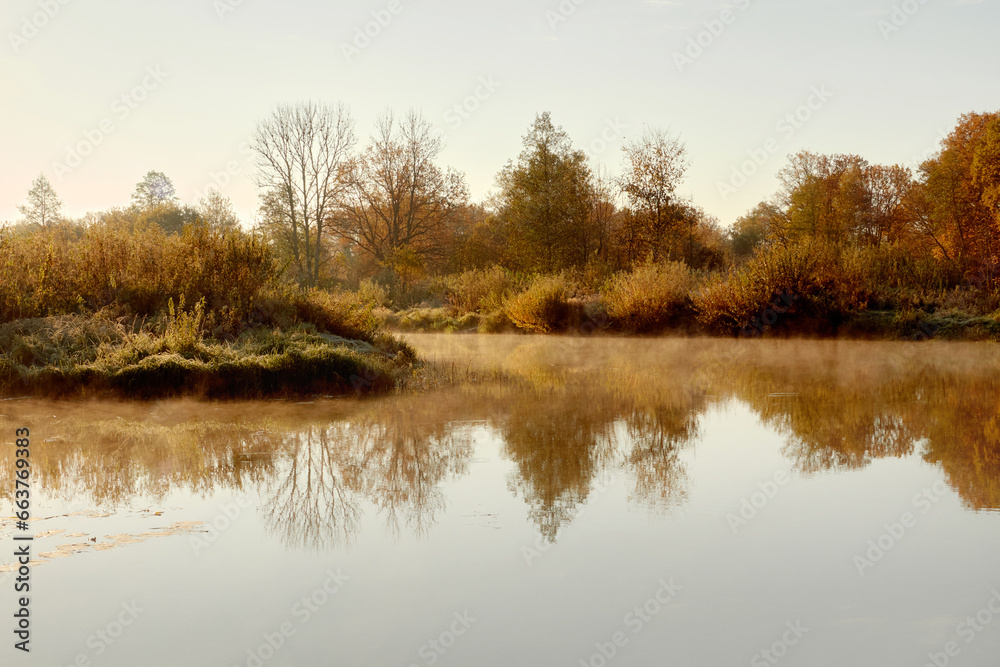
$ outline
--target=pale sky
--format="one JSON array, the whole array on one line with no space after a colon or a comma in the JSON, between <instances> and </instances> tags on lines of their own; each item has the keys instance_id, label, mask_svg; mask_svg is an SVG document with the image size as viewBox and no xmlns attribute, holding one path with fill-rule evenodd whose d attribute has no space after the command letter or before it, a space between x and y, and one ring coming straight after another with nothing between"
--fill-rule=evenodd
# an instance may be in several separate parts
<instances>
[{"instance_id":1,"label":"pale sky","mask_svg":"<svg viewBox=\"0 0 1000 667\"><path fill-rule=\"evenodd\" d=\"M727 224L777 190L775 174L799 149L860 154L874 163L913 163L933 150L963 112L1000 109L1000 0L733 0L729 2L656 0L508 0L488 3L465 0L379 0L356 2L237 0L3 0L0 52L0 156L0 220L16 221L32 180L41 172L49 177L70 216L127 204L136 184L149 169L166 172L187 204L215 181L247 223L258 205L246 143L257 122L280 103L312 100L348 103L365 140L380 110L418 108L447 135L441 162L464 171L477 201L492 189L496 173L520 152L522 137L538 112L546 111L595 162L616 173L621 167L621 139L638 137L645 124L673 131L686 143L691 165L680 192ZM746 182L725 195L719 189L753 153L762 165L748 164ZM346 54L357 33L380 15L385 26L372 22L370 44ZM702 53L689 50L690 62L676 58L700 37Z\"/></svg>"}]
</instances>

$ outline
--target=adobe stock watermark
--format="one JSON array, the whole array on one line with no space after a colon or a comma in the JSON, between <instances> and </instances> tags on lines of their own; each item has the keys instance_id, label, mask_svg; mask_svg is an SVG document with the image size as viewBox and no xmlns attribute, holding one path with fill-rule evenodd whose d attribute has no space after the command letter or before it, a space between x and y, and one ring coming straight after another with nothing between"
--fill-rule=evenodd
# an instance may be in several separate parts
<instances>
[{"instance_id":1,"label":"adobe stock watermark","mask_svg":"<svg viewBox=\"0 0 1000 667\"><path fill-rule=\"evenodd\" d=\"M247 650L245 662L234 663L233 667L261 667L276 655L297 632L299 627L304 626L329 602L333 595L339 592L350 578L339 570L335 572L328 569L326 580L311 593L293 604L289 612L291 619L284 620L273 631L262 633L262 643Z\"/></svg>"},{"instance_id":2,"label":"adobe stock watermark","mask_svg":"<svg viewBox=\"0 0 1000 667\"><path fill-rule=\"evenodd\" d=\"M775 665L789 653L790 648L798 644L810 629L803 626L801 621L796 620L794 623L790 621L785 624L786 629L780 638L767 648L754 655L750 662L751 667L769 667Z\"/></svg>"},{"instance_id":3,"label":"adobe stock watermark","mask_svg":"<svg viewBox=\"0 0 1000 667\"><path fill-rule=\"evenodd\" d=\"M927 147L922 153L912 156L907 163L904 165L915 172L919 171L922 164L936 155L940 150L941 143L949 137L949 130L942 128L937 128L937 134L938 142Z\"/></svg>"},{"instance_id":4,"label":"adobe stock watermark","mask_svg":"<svg viewBox=\"0 0 1000 667\"><path fill-rule=\"evenodd\" d=\"M695 63L726 31L727 27L736 23L740 14L727 6L721 10L716 18L702 22L703 29L693 36L689 37L685 48L681 51L674 51L673 56L674 63L679 73L683 73L685 68ZM751 0L735 0L735 4L741 13L745 11L751 7Z\"/></svg>"},{"instance_id":5,"label":"adobe stock watermark","mask_svg":"<svg viewBox=\"0 0 1000 667\"><path fill-rule=\"evenodd\" d=\"M638 635L644 628L670 604L683 588L671 579L665 580L661 578L657 583L660 585L656 592L642 604L636 606L623 617L622 624L630 631L632 636ZM629 642L631 636L623 629L613 633L607 641L594 643L595 651L588 656L579 660L579 667L606 667Z\"/></svg>"},{"instance_id":6,"label":"adobe stock watermark","mask_svg":"<svg viewBox=\"0 0 1000 667\"><path fill-rule=\"evenodd\" d=\"M418 649L417 654L419 658L423 659L423 663L411 663L408 667L419 667L423 664L429 667L433 665L455 645L459 638L463 636L478 619L471 616L469 610L460 613L456 612L452 615L454 619L448 628L435 637L429 640Z\"/></svg>"},{"instance_id":7,"label":"adobe stock watermark","mask_svg":"<svg viewBox=\"0 0 1000 667\"><path fill-rule=\"evenodd\" d=\"M760 147L747 150L748 159L733 167L728 181L717 181L717 191L724 202L746 184L780 149L782 140L788 141L812 119L816 112L822 109L835 95L824 85L812 86L804 103L782 117L774 125L776 135L765 140Z\"/></svg>"},{"instance_id":8,"label":"adobe stock watermark","mask_svg":"<svg viewBox=\"0 0 1000 667\"><path fill-rule=\"evenodd\" d=\"M991 595L983 607L973 616L968 616L956 626L955 633L964 641L965 645L969 645L989 626L1000 616L1000 590L995 588L990 591ZM929 660L922 667L946 667L951 661L962 653L962 646L955 641L950 641L943 647L942 651L926 653Z\"/></svg>"},{"instance_id":9,"label":"adobe stock watermark","mask_svg":"<svg viewBox=\"0 0 1000 667\"><path fill-rule=\"evenodd\" d=\"M777 324L782 317L793 313L795 305L800 299L799 295L786 290L782 290L773 293L768 307L763 310L755 319L741 329L739 333L741 337L756 337L761 336L770 328Z\"/></svg>"},{"instance_id":10,"label":"adobe stock watermark","mask_svg":"<svg viewBox=\"0 0 1000 667\"><path fill-rule=\"evenodd\" d=\"M479 76L476 88L460 102L454 105L443 114L443 121L453 130L457 130L481 108L482 104L491 98L498 89L502 87L502 83L498 81L491 75Z\"/></svg>"},{"instance_id":11,"label":"adobe stock watermark","mask_svg":"<svg viewBox=\"0 0 1000 667\"><path fill-rule=\"evenodd\" d=\"M902 513L897 521L883 524L884 532L876 538L867 542L867 549L863 554L854 556L852 560L860 576L864 576L866 571L882 560L905 536L907 532L916 526L920 516L926 515L949 492L949 488L944 482L939 480L930 487L923 490L914 495L911 501L913 507L918 513L907 511Z\"/></svg>"},{"instance_id":12,"label":"adobe stock watermark","mask_svg":"<svg viewBox=\"0 0 1000 667\"><path fill-rule=\"evenodd\" d=\"M233 159L228 161L220 171L209 171L207 181L203 187L194 189L194 201L199 201L212 190L221 192L232 184L234 178L246 172L247 165L251 165L254 154L249 141L245 141L237 148L237 153L242 159Z\"/></svg>"},{"instance_id":13,"label":"adobe stock watermark","mask_svg":"<svg viewBox=\"0 0 1000 667\"><path fill-rule=\"evenodd\" d=\"M60 182L82 164L85 158L92 154L104 141L110 135L119 127L120 123L125 122L132 114L162 83L170 75L159 66L148 66L139 84L114 99L110 106L111 115L104 118L94 127L83 132L83 139L66 147L66 153L62 162L54 162L52 166L54 174Z\"/></svg>"},{"instance_id":14,"label":"adobe stock watermark","mask_svg":"<svg viewBox=\"0 0 1000 667\"><path fill-rule=\"evenodd\" d=\"M212 7L219 19L224 20L227 14L234 12L238 8L243 5L244 0L213 0Z\"/></svg>"},{"instance_id":15,"label":"adobe stock watermark","mask_svg":"<svg viewBox=\"0 0 1000 667\"><path fill-rule=\"evenodd\" d=\"M616 116L612 119L608 119L599 134L590 141L586 146L587 151L590 156L595 158L602 155L614 144L621 141L624 138L623 133L629 126Z\"/></svg>"},{"instance_id":16,"label":"adobe stock watermark","mask_svg":"<svg viewBox=\"0 0 1000 667\"><path fill-rule=\"evenodd\" d=\"M568 21L587 0L561 0L555 10L550 9L545 12L545 17L552 31L555 31L560 24Z\"/></svg>"},{"instance_id":17,"label":"adobe stock watermark","mask_svg":"<svg viewBox=\"0 0 1000 667\"><path fill-rule=\"evenodd\" d=\"M370 11L371 19L362 25L356 27L353 34L353 39L349 42L341 42L340 49L347 62L350 63L366 49L389 27L396 17L404 11L405 7L401 0L390 0L383 9Z\"/></svg>"},{"instance_id":18,"label":"adobe stock watermark","mask_svg":"<svg viewBox=\"0 0 1000 667\"><path fill-rule=\"evenodd\" d=\"M91 667L94 659L101 656L124 634L125 630L133 625L144 610L134 600L130 603L121 603L121 610L115 618L108 622L105 626L86 638L86 646L90 651L78 653L72 661L65 667Z\"/></svg>"},{"instance_id":19,"label":"adobe stock watermark","mask_svg":"<svg viewBox=\"0 0 1000 667\"><path fill-rule=\"evenodd\" d=\"M217 541L225 531L227 531L242 514L244 510L251 506L252 502L249 496L242 495L229 502L222 503L220 511L215 517L205 524L207 535L190 534L189 542L195 555L199 555L206 549Z\"/></svg>"},{"instance_id":20,"label":"adobe stock watermark","mask_svg":"<svg viewBox=\"0 0 1000 667\"><path fill-rule=\"evenodd\" d=\"M726 521L734 535L738 533L740 528L747 526L770 501L775 498L780 490L790 482L790 476L784 471L778 471L768 480L757 484L759 490L746 497L742 498L738 512L726 514Z\"/></svg>"},{"instance_id":21,"label":"adobe stock watermark","mask_svg":"<svg viewBox=\"0 0 1000 667\"><path fill-rule=\"evenodd\" d=\"M575 520L586 512L586 508L597 498L605 494L611 486L617 481L617 477L606 469L596 477L593 486L593 493L588 504L575 510L572 515L571 520ZM540 534L533 545L526 545L521 547L521 555L529 567L533 565L536 560L540 558L552 548L553 544L547 541L545 537Z\"/></svg>"},{"instance_id":22,"label":"adobe stock watermark","mask_svg":"<svg viewBox=\"0 0 1000 667\"><path fill-rule=\"evenodd\" d=\"M888 42L893 34L899 31L926 5L928 0L905 0L900 4L894 4L890 12L889 20L879 19L876 24L884 40Z\"/></svg>"},{"instance_id":23,"label":"adobe stock watermark","mask_svg":"<svg viewBox=\"0 0 1000 667\"><path fill-rule=\"evenodd\" d=\"M8 33L8 38L12 51L16 54L42 31L61 12L63 7L69 4L72 0L37 0L39 10L27 16L22 17L19 28L16 32L12 31Z\"/></svg>"}]
</instances>

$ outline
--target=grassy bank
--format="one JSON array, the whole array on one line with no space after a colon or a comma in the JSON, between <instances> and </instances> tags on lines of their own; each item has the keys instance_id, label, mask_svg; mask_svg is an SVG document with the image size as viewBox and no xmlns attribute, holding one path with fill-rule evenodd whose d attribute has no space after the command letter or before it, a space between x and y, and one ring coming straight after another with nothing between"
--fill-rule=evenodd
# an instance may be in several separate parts
<instances>
[{"instance_id":1,"label":"grassy bank","mask_svg":"<svg viewBox=\"0 0 1000 667\"><path fill-rule=\"evenodd\" d=\"M731 336L791 336L904 339L1000 340L1000 295L992 275L972 282L933 259L916 259L893 245L867 248L843 247L806 241L762 252L745 263L722 271L695 271L682 262L645 263L629 271L606 273L594 269L545 275L520 275L497 267L430 279L414 290L422 302L391 304L369 283L356 296L374 306L373 315L388 330L434 332L480 332L663 334Z\"/></svg>"},{"instance_id":2,"label":"grassy bank","mask_svg":"<svg viewBox=\"0 0 1000 667\"><path fill-rule=\"evenodd\" d=\"M204 228L188 228L181 234L167 235L158 228L128 229L102 225L87 228L63 227L22 235L0 235L0 396L39 395L66 397L103 396L144 399L183 395L213 398L248 398L318 394L329 395L390 390L410 368L415 358L408 345L382 332L369 306L350 293L300 289L285 284L266 245L240 232L214 232Z\"/></svg>"}]
</instances>

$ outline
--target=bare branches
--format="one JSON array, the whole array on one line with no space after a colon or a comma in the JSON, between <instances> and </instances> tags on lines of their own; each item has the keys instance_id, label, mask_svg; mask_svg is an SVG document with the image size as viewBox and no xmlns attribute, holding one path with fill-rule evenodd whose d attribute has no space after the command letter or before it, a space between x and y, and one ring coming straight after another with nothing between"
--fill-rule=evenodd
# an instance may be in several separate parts
<instances>
[{"instance_id":1,"label":"bare branches","mask_svg":"<svg viewBox=\"0 0 1000 667\"><path fill-rule=\"evenodd\" d=\"M270 117L259 124L252 138L252 147L258 157L257 185L272 195L268 205L283 207L282 216L288 227L287 236L301 284L311 287L319 283L321 266L326 260L324 242L328 223L334 216L347 184L351 154L357 141L349 109L342 103L335 106L306 102L294 106L282 105Z\"/></svg>"}]
</instances>

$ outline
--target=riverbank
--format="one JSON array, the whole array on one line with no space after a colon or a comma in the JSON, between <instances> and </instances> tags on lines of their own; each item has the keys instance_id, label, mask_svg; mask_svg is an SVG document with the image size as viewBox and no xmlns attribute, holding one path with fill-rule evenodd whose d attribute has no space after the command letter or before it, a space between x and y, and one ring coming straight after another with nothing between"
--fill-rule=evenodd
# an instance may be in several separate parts
<instances>
[{"instance_id":1,"label":"riverbank","mask_svg":"<svg viewBox=\"0 0 1000 667\"><path fill-rule=\"evenodd\" d=\"M553 323L548 333L566 335L585 335L601 334L625 336L659 336L777 338L831 338L851 340L919 341L934 339L954 341L987 341L1000 342L1000 317L976 315L957 310L927 312L911 310L868 310L857 313L842 321L832 322L794 312L764 312L761 317L743 328L724 332L705 326L692 314L658 328L639 331L603 317L590 315L596 310L581 302L569 304L565 321ZM373 312L383 330L394 333L448 333L465 334L536 333L518 328L502 311L489 313L458 313L447 307L424 307L399 310L380 309Z\"/></svg>"},{"instance_id":2,"label":"riverbank","mask_svg":"<svg viewBox=\"0 0 1000 667\"><path fill-rule=\"evenodd\" d=\"M256 326L229 340L207 338L182 319L159 330L154 326L132 326L103 316L63 316L18 320L0 325L0 397L27 395L67 398L101 397L144 400L193 395L204 398L250 398L358 394L391 390L411 369L415 357L409 346L389 335L377 334L367 340L347 338L319 331L313 324L301 324L285 330Z\"/></svg>"}]
</instances>

